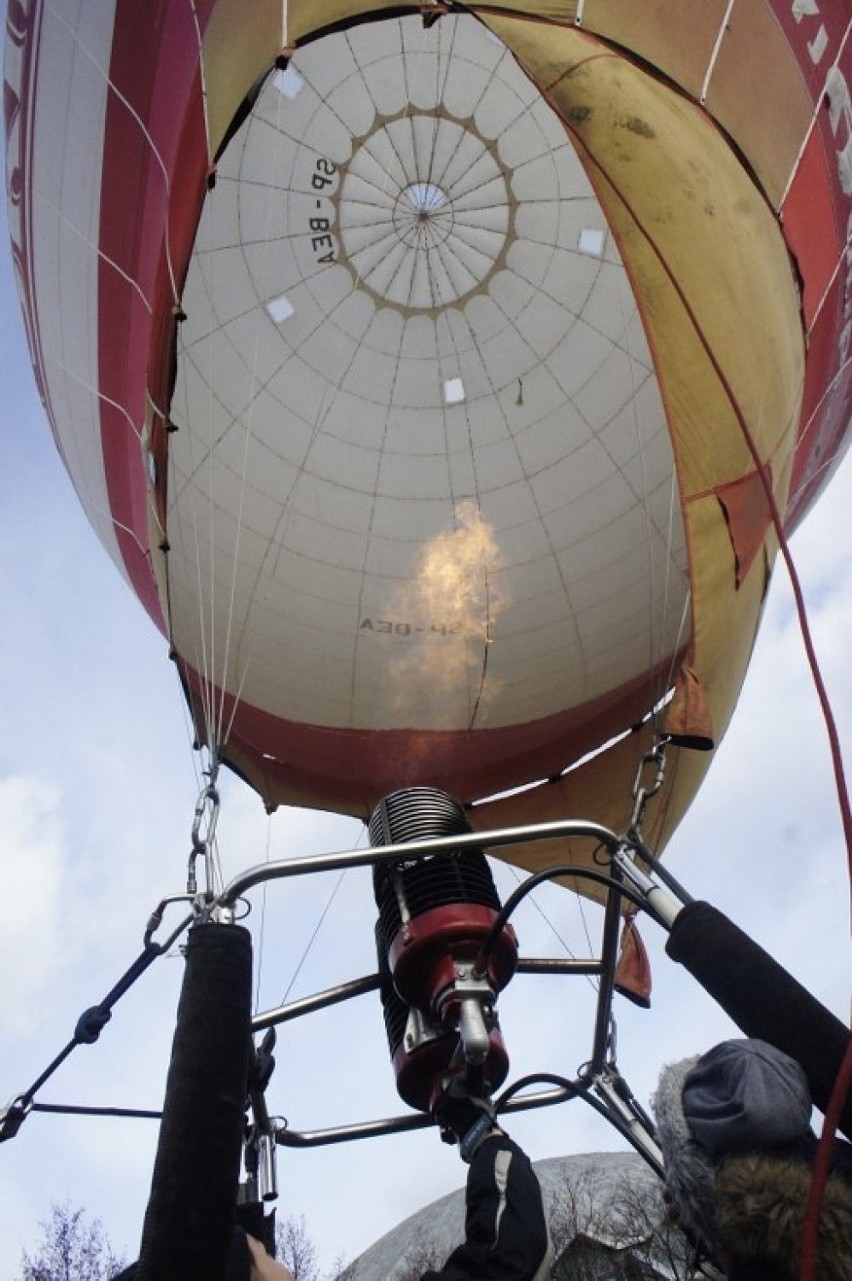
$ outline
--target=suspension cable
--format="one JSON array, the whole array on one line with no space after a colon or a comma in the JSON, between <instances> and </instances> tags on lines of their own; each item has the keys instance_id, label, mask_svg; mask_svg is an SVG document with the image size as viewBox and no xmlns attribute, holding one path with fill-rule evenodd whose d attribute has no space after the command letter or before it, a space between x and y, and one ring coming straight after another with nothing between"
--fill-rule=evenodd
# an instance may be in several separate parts
<instances>
[{"instance_id":1,"label":"suspension cable","mask_svg":"<svg viewBox=\"0 0 852 1281\"><path fill-rule=\"evenodd\" d=\"M165 945L147 940L142 951L101 1001L83 1011L76 1023L73 1035L62 1049L24 1092L14 1097L6 1107L0 1111L0 1142L14 1137L27 1116L34 1108L34 1097L43 1085L49 1080L77 1046L95 1043L111 1018L113 1007L158 957L164 955L175 939L190 923L193 917L189 916L171 935Z\"/></svg>"}]
</instances>

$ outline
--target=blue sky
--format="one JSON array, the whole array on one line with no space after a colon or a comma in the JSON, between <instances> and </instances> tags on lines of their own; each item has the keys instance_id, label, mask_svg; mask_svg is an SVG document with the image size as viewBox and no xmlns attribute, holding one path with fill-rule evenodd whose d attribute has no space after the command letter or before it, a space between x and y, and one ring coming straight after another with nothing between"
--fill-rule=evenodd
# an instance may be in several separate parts
<instances>
[{"instance_id":1,"label":"blue sky","mask_svg":"<svg viewBox=\"0 0 852 1281\"><path fill-rule=\"evenodd\" d=\"M163 894L181 890L199 781L182 699L166 646L93 536L70 488L35 392L11 275L5 225L0 230L0 390L2 394L0 707L0 863L5 891L0 959L0 1099L25 1089L69 1037L80 1011L99 1000L139 950L146 917ZM849 880L828 749L783 572L778 565L754 662L734 721L701 794L671 845L666 861L692 892L722 907L844 1019L849 1003ZM153 1123L35 1116L0 1151L0 1275L11 1276L53 1201L70 1201L101 1217L115 1244L135 1253L157 1136ZM458 1157L431 1132L280 1156L281 1213L304 1214L325 1261L353 1256L404 1216L464 1180ZM399 1112L377 1001L364 998L281 1035L269 1106L299 1129ZM332 904L292 988L292 998L373 969L373 907L367 873L276 886L252 899L261 1009L280 1003L328 898ZM183 962L161 959L121 1003L98 1045L79 1049L39 1096L45 1101L158 1107L161 1100ZM852 463L848 460L792 544L810 605L815 639L848 759L852 740L852 679L848 658L852 625ZM653 954L656 986L652 1011L618 1008L619 1056L627 1080L646 1103L662 1063L701 1050L733 1030L711 1001L662 954L663 934L649 921L642 932ZM584 981L516 979L500 1003L513 1075L538 1068L572 1075L591 1045L591 995ZM218 844L225 877L265 858L349 848L363 838L360 822L291 810L267 818L258 799L236 779L225 779ZM535 1158L618 1146L618 1137L577 1103L515 1119L511 1130ZM580 909L571 895L558 891L541 895L541 909L582 954L584 921L596 923L595 909ZM550 925L531 905L517 919L524 954L558 951Z\"/></svg>"}]
</instances>

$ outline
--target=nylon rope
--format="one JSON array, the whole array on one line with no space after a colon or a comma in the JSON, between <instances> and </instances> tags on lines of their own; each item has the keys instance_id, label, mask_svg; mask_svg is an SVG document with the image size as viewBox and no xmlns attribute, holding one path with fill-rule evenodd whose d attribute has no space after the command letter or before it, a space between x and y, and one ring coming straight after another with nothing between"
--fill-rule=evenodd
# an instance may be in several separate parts
<instances>
[{"instance_id":1,"label":"nylon rope","mask_svg":"<svg viewBox=\"0 0 852 1281\"><path fill-rule=\"evenodd\" d=\"M183 685L177 659L177 653L173 651L173 656L176 660L176 676L181 694L184 730L191 748L190 755L197 788L201 788L204 775L212 776L218 759L217 741L211 732L210 673L206 652L205 631L202 625L200 629L202 649L201 661L195 661L201 675L201 728L205 728L209 738L209 766L204 769L199 760L199 727L196 723L192 700L182 696L190 696L190 687ZM190 0L190 8L196 35L196 65L201 87L201 101L205 124L205 137L209 139L208 100L199 19L194 0ZM181 348L181 300L174 275L170 250L169 225L165 225L165 247L174 306L178 317L176 325L176 360ZM172 599L172 576L169 572L168 554L165 558L164 586L165 598L165 619L170 641L173 637L174 621ZM196 550L195 560L201 621L204 592L202 588L200 546L193 504L193 534ZM218 845L214 844L213 855L220 882L223 880ZM168 410L159 409L163 421L169 421L170 405ZM160 522L158 514L158 525L164 538L168 538L168 530Z\"/></svg>"},{"instance_id":2,"label":"nylon rope","mask_svg":"<svg viewBox=\"0 0 852 1281\"><path fill-rule=\"evenodd\" d=\"M198 604L200 652L196 650L194 660L200 683L199 696L200 702L201 726L196 725L196 738L206 735L211 741L212 709L210 702L210 664L208 656L207 629L205 623L205 594L202 570L201 541L199 535L199 515L195 497L191 495L192 513L191 527L195 554L193 562ZM178 362L185 353L181 328L178 324L176 357ZM169 572L169 560L166 556L166 576L169 599L171 604L171 576ZM208 413L204 416L208 422L213 412L210 403L212 392L208 396ZM190 423L189 403L183 406L184 419ZM170 489L174 494L178 489L174 474L171 479ZM197 715L195 699L190 697L194 721ZM193 436L190 432L190 447L194 446ZM170 611L170 639L173 622Z\"/></svg>"},{"instance_id":3,"label":"nylon rope","mask_svg":"<svg viewBox=\"0 0 852 1281\"><path fill-rule=\"evenodd\" d=\"M206 424L208 437L207 452L205 460L208 476L208 495L206 507L200 526L194 527L199 585L199 630L207 659L207 665L204 675L207 724L207 735L213 752L218 753L214 699L216 672L216 635L215 620L216 594L215 590L216 548L214 532L215 492L213 421L213 342L208 345L209 370L207 384L208 388ZM207 586L209 594L209 623L205 620L203 589L201 583L202 573L201 550L199 546L199 532L205 531L205 522L208 555L210 559ZM193 517L196 510L193 504Z\"/></svg>"},{"instance_id":4,"label":"nylon rope","mask_svg":"<svg viewBox=\"0 0 852 1281\"><path fill-rule=\"evenodd\" d=\"M203 591L201 550L195 504L193 504L193 522L203 674L202 705L206 728L213 756L217 759L221 748L228 740L248 673L251 654L247 656L242 672L237 679L230 714L226 726L225 713L241 538L244 522L247 472L252 440L255 396L258 389L259 332L255 338L251 367L251 386L243 447L238 508L232 553L233 561L229 587L220 675L216 655L216 597L215 593L216 547L214 522L215 506L215 475L214 464L217 441L214 434L213 391L214 335L221 331L221 325L211 329L207 346L207 415L208 434L206 461L208 471L207 542L209 553L209 626L205 619L206 610ZM211 317L215 315L215 258L207 269L199 254L198 264L210 305ZM267 244L271 243L269 234L274 206L273 192L269 190L266 204ZM203 62L199 45L199 69L203 79ZM276 128L280 125L281 98L277 103L278 118ZM204 101L206 121L206 96Z\"/></svg>"},{"instance_id":5,"label":"nylon rope","mask_svg":"<svg viewBox=\"0 0 852 1281\"><path fill-rule=\"evenodd\" d=\"M337 878L330 894L320 912L313 929L287 985L279 1005L285 1003L314 945L334 901L342 885L348 869L342 868ZM358 849L365 838L367 829L361 822L358 837L353 848Z\"/></svg>"},{"instance_id":6,"label":"nylon rope","mask_svg":"<svg viewBox=\"0 0 852 1281\"><path fill-rule=\"evenodd\" d=\"M634 359L629 347L629 329L622 295L619 290L619 306L622 323L622 330L628 337L628 352L631 386L631 415L639 462L641 495L647 555L648 583L648 660L652 673L656 669L657 647L655 641L654 597L655 575L651 513L649 509L645 449L636 402L637 390ZM654 718L657 699L652 693L652 705L648 713ZM664 618L660 628L659 643L662 648L664 632ZM628 477L622 472L626 484ZM670 560L667 556L667 569Z\"/></svg>"},{"instance_id":7,"label":"nylon rope","mask_svg":"<svg viewBox=\"0 0 852 1281\"><path fill-rule=\"evenodd\" d=\"M279 1004L285 1003L308 957L319 934L323 924L342 884L346 874L347 869L343 868L339 873L330 894L320 912L310 935L292 974Z\"/></svg>"},{"instance_id":8,"label":"nylon rope","mask_svg":"<svg viewBox=\"0 0 852 1281\"><path fill-rule=\"evenodd\" d=\"M538 899L537 894L533 891L528 897L530 906L536 911L548 927L569 959L578 960L577 953L563 936ZM589 955L595 951L591 937L591 933L585 911L585 902L582 895L575 891L575 899ZM521 885L525 879L517 867L506 864L517 885ZM596 994L599 989L599 980L592 975L581 975Z\"/></svg>"},{"instance_id":9,"label":"nylon rope","mask_svg":"<svg viewBox=\"0 0 852 1281\"><path fill-rule=\"evenodd\" d=\"M217 718L217 732L221 742L227 741L248 672L251 655L247 656L242 676L239 680L225 736L222 738L226 692L235 609L236 591L242 530L243 530L249 454L253 437L255 394L258 382L257 372L259 356L260 335L258 331L255 338L252 360L251 383L248 417L246 422L239 492L239 503L233 550L233 560L225 635L225 641ZM267 234L271 229L271 224L274 204L271 192L267 195ZM278 112L282 108L279 95ZM268 233L267 244L271 242Z\"/></svg>"},{"instance_id":10,"label":"nylon rope","mask_svg":"<svg viewBox=\"0 0 852 1281\"><path fill-rule=\"evenodd\" d=\"M108 71L98 61L92 52L80 38L79 34L70 24L57 7L52 7L51 17L65 28L67 34L73 43L96 70L115 98L119 101L138 127L161 174L167 197L171 197L171 188L166 165L149 131L136 110L110 77ZM164 248L173 301L177 303L179 297L172 260L169 229L167 224L164 237Z\"/></svg>"},{"instance_id":11,"label":"nylon rope","mask_svg":"<svg viewBox=\"0 0 852 1281\"><path fill-rule=\"evenodd\" d=\"M800 1269L801 1281L818 1281L818 1250L822 1208L827 1184L831 1169L834 1139L852 1080L852 1040L850 1040L833 1088L826 1111L823 1129L817 1146L802 1226Z\"/></svg>"},{"instance_id":12,"label":"nylon rope","mask_svg":"<svg viewBox=\"0 0 852 1281\"><path fill-rule=\"evenodd\" d=\"M202 54L203 46L203 41L196 0L189 0L190 9L192 16L196 34L197 54L197 62L201 91L201 100L205 126L205 136L207 141L208 157L211 152L210 142L209 111L206 75L206 70Z\"/></svg>"},{"instance_id":13,"label":"nylon rope","mask_svg":"<svg viewBox=\"0 0 852 1281\"><path fill-rule=\"evenodd\" d=\"M238 677L228 720L225 725L225 713L241 539L244 522L248 464L253 436L255 394L258 386L259 332L255 336L251 368L248 414L245 426L239 489L239 501L232 553L233 561L230 579L220 677L216 669L216 619L215 596L216 545L214 523L215 501L215 478L214 461L216 442L214 430L213 387L214 334L221 331L221 326L211 330L208 346L207 407L208 445L207 456L209 483L207 522L210 563L209 572L210 597L209 633L205 624L201 555L195 504L193 504L193 526L196 550L196 570L199 598L199 627L205 659L202 699L212 759L217 763L220 750L228 741L250 666L251 653L247 655L242 671ZM259 998L265 947L265 925L267 886L264 882L256 965L255 1011ZM210 303L211 317L215 315L216 260L213 256L206 265L199 254L199 267ZM214 881L218 876L219 890L224 883L218 837L214 842ZM274 199L271 190L266 199L267 246L272 242L270 236ZM267 814L267 827L265 861L269 861L271 837L271 818ZM203 83L204 67L199 43L199 68ZM279 95L276 126L280 125L281 99ZM210 652L208 666L206 654L208 634ZM204 97L205 121L207 121L206 91Z\"/></svg>"}]
</instances>

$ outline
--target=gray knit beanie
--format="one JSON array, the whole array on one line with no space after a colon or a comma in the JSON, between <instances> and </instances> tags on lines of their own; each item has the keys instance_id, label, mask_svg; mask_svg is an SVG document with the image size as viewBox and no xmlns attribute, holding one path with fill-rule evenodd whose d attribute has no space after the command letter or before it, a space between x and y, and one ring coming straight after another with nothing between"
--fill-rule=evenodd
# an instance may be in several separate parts
<instances>
[{"instance_id":1,"label":"gray knit beanie","mask_svg":"<svg viewBox=\"0 0 852 1281\"><path fill-rule=\"evenodd\" d=\"M797 1062L771 1045L757 1039L724 1041L702 1056L684 1080L682 1096L684 1114L693 1138L714 1157L753 1149L763 1151L799 1141L808 1133L812 1108L810 1093L805 1073Z\"/></svg>"},{"instance_id":2,"label":"gray knit beanie","mask_svg":"<svg viewBox=\"0 0 852 1281\"><path fill-rule=\"evenodd\" d=\"M765 1042L754 1039L724 1041L700 1057L689 1058L663 1068L652 1103L665 1167L665 1183L683 1224L713 1249L717 1238L714 1185L718 1161L729 1154L747 1151L770 1151L801 1140L808 1132L812 1104L804 1072L793 1059Z\"/></svg>"}]
</instances>

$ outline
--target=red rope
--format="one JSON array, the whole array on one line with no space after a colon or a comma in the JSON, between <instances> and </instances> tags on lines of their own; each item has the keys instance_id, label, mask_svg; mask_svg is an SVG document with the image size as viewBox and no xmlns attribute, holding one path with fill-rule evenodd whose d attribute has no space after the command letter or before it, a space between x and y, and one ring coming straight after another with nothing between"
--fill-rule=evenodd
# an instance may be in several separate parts
<instances>
[{"instance_id":1,"label":"red rope","mask_svg":"<svg viewBox=\"0 0 852 1281\"><path fill-rule=\"evenodd\" d=\"M655 243L637 219L631 206L625 201L637 226L653 249L689 317L699 341L718 378L736 418L760 479L768 504L771 518L794 596L798 621L809 666L826 727L847 854L847 874L852 895L852 809L844 769L838 729L815 650L800 581L789 547L781 516L773 493L768 470L760 456L744 414L689 302ZM817 1265L820 1219L838 1121L852 1080L852 1040L835 1082L818 1144L802 1228L800 1281L817 1281Z\"/></svg>"},{"instance_id":2,"label":"red rope","mask_svg":"<svg viewBox=\"0 0 852 1281\"><path fill-rule=\"evenodd\" d=\"M800 1263L800 1281L818 1281L818 1255L820 1220L825 1191L831 1167L834 1139L852 1078L852 1039L848 1047L834 1085L825 1116L823 1128L817 1147L807 1201L803 1218Z\"/></svg>"}]
</instances>

